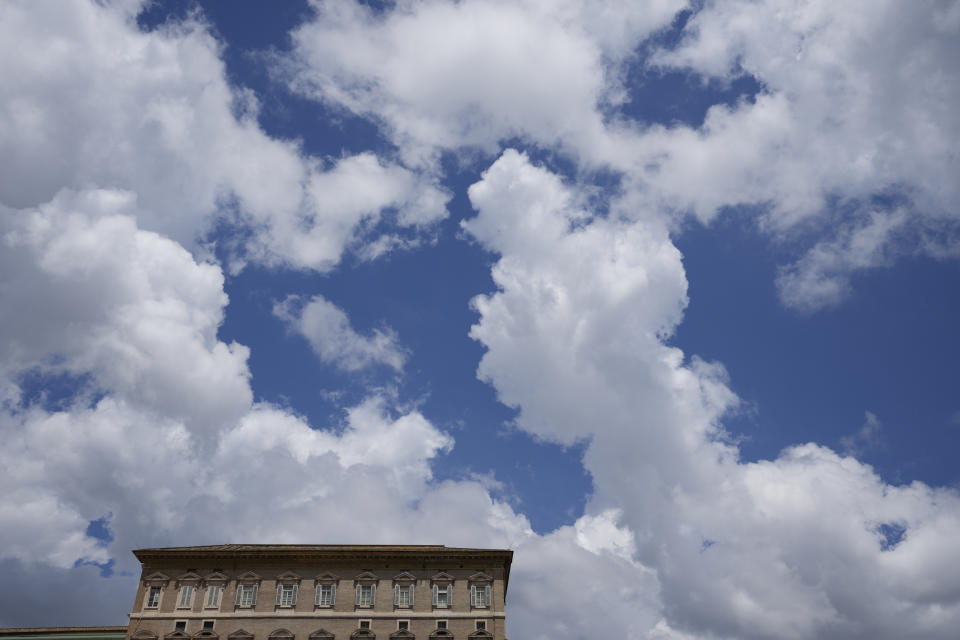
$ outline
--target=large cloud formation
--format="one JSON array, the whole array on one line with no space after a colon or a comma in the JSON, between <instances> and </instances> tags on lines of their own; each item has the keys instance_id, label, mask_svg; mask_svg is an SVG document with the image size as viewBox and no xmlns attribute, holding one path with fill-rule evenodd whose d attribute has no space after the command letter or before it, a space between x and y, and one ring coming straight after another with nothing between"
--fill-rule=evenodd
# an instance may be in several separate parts
<instances>
[{"instance_id":1,"label":"large cloud formation","mask_svg":"<svg viewBox=\"0 0 960 640\"><path fill-rule=\"evenodd\" d=\"M520 409L519 426L536 434L563 442L589 437L585 463L596 483L589 514L619 509L618 524L630 532L638 580L656 574L666 624L709 636L766 638L950 636L960 620L960 578L944 567L960 563L960 552L949 534L960 522L960 495L949 489L887 485L865 464L812 443L787 448L776 460L739 464L736 447L726 443L720 422L725 411L737 404L721 366L691 358L662 343L680 319L687 289L680 258L663 226L598 218L584 226L586 216L568 186L515 151L506 151L469 191L479 215L464 225L473 236L501 257L492 270L499 292L474 300L481 317L471 334L488 348L478 373L496 387L503 401ZM640 636L642 622L627 625Z\"/></svg>"},{"instance_id":2,"label":"large cloud formation","mask_svg":"<svg viewBox=\"0 0 960 640\"><path fill-rule=\"evenodd\" d=\"M130 547L209 542L343 540L517 547L509 630L513 637L760 638L952 637L960 621L960 558L952 535L960 524L960 497L952 489L887 484L864 463L811 442L790 447L774 460L743 464L723 429L723 417L739 403L721 363L704 362L664 343L684 317L687 281L671 232L689 214L707 222L728 206L752 203L772 238L817 233L809 254L783 269L779 282L785 303L808 311L841 301L856 271L889 263L905 252L955 255L957 117L958 3L710 2L691 17L677 46L637 59L636 48L669 25L685 3L662 0L627 9L610 2L401 2L381 13L345 0L318 3L316 15L292 33L294 48L279 71L295 90L374 120L397 147L396 159L365 153L334 159L307 157L295 142L272 139L257 125L255 96L227 84L217 44L197 18L146 33L136 27L140 2L7 2L0 7L0 56L13 63L0 70L0 357L0 489L0 564L5 569L0 624L89 623L90 593L119 621L128 607ZM223 272L249 263L330 272L348 251L369 260L403 242L368 233L380 220L406 232L424 230L447 214L438 158L445 151L496 158L468 193L477 215L463 224L466 235L493 254L496 292L473 299L479 318L469 334L487 349L477 371L518 414L517 427L558 443L589 441L584 460L596 490L575 524L537 536L524 516L477 481L434 481L431 464L456 443L419 411L376 389L331 425L311 425L293 409L254 401L247 347L217 338L227 303ZM653 126L626 116L623 82L631 65L688 70L720 81L750 73L764 88L754 99L710 109L702 126ZM381 363L403 375L402 335L355 333L345 312L319 296L305 303L284 293L275 311L329 363L349 370ZM22 586L40 576L52 585L83 585L53 621ZM500 144L505 140L559 150L578 168L566 180ZM622 189L607 211L592 210L591 170L619 172ZM203 239L220 222L243 230L225 265L215 263ZM87 534L87 524L102 518L114 537L108 544ZM92 565L113 561L118 575L101 579ZM849 204L835 220L831 199ZM369 512L384 526L369 529Z\"/></svg>"}]
</instances>

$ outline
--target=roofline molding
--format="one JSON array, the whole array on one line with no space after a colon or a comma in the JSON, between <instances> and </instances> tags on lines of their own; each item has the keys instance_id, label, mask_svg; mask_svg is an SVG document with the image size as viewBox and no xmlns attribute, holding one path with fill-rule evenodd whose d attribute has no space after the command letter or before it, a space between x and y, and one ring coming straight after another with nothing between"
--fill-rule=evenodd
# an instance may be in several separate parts
<instances>
[{"instance_id":1,"label":"roofline molding","mask_svg":"<svg viewBox=\"0 0 960 640\"><path fill-rule=\"evenodd\" d=\"M340 560L394 560L415 558L422 562L481 562L504 567L504 587L506 592L513 555L513 551L508 549L490 549L447 547L443 545L317 545L292 544L284 545L260 544L225 544L219 545L152 548L137 549L132 551L138 560L146 565L147 561L208 558L229 559L248 559L319 560L323 561Z\"/></svg>"}]
</instances>

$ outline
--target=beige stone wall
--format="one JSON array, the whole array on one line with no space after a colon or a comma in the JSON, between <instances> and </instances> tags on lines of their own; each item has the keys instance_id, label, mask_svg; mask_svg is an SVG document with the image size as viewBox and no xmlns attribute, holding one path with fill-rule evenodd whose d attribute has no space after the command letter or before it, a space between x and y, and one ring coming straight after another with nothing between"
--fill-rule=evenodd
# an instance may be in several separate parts
<instances>
[{"instance_id":1,"label":"beige stone wall","mask_svg":"<svg viewBox=\"0 0 960 640\"><path fill-rule=\"evenodd\" d=\"M504 567L441 564L413 566L401 563L342 562L333 564L305 561L295 563L253 559L228 563L214 559L208 566L144 565L142 578L159 571L171 579L163 588L159 609L144 609L147 587L141 580L131 617L129 637L141 630L153 631L160 639L174 630L175 620L187 620L186 631L189 636L200 631L203 619L214 619L214 632L223 640L232 632L243 629L253 634L257 640L266 640L270 633L281 628L291 631L298 640L307 640L310 633L322 628L345 640L357 628L361 619L371 619L371 629L378 638L386 638L398 628L397 620L409 620L411 630L417 638L428 638L440 619L448 620L448 629L459 639L464 639L476 629L475 620L486 620L486 628L499 640L504 638ZM177 608L177 577L189 571L204 576L216 571L228 576L218 609L204 608L206 593L203 583L198 585L191 608ZM375 605L371 608L356 607L354 601L354 577L368 570L378 577ZM254 608L239 608L235 606L238 576L252 570L260 576L258 596ZM492 577L491 608L472 608L470 604L469 577L480 571ZM278 575L291 571L300 576L299 595L295 607L279 607L275 604ZM322 608L314 606L315 576L330 572L338 577L336 602L334 608ZM436 609L432 606L432 577L442 570L454 578L452 608ZM416 577L413 608L396 608L393 603L393 577L406 571Z\"/></svg>"}]
</instances>

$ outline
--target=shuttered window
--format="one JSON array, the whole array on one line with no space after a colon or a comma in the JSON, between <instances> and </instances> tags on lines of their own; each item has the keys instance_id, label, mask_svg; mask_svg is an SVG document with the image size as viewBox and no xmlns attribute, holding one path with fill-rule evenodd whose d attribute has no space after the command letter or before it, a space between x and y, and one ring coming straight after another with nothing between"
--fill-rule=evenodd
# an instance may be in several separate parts
<instances>
[{"instance_id":1,"label":"shuttered window","mask_svg":"<svg viewBox=\"0 0 960 640\"><path fill-rule=\"evenodd\" d=\"M177 607L180 608L188 608L192 605L192 600L195 586L191 585L181 585Z\"/></svg>"},{"instance_id":2,"label":"shuttered window","mask_svg":"<svg viewBox=\"0 0 960 640\"><path fill-rule=\"evenodd\" d=\"M336 584L324 585L322 584L317 586L315 597L315 605L323 607L331 607L335 605Z\"/></svg>"},{"instance_id":3,"label":"shuttered window","mask_svg":"<svg viewBox=\"0 0 960 640\"><path fill-rule=\"evenodd\" d=\"M451 606L451 592L452 590L450 585L439 585L433 584L433 606L439 608L447 608Z\"/></svg>"},{"instance_id":4,"label":"shuttered window","mask_svg":"<svg viewBox=\"0 0 960 640\"><path fill-rule=\"evenodd\" d=\"M205 607L211 608L219 606L220 599L223 589L222 585L216 584L218 585L209 585L207 586Z\"/></svg>"},{"instance_id":5,"label":"shuttered window","mask_svg":"<svg viewBox=\"0 0 960 640\"><path fill-rule=\"evenodd\" d=\"M291 607L295 605L298 593L298 584L286 585L281 584L277 586L276 601L277 606Z\"/></svg>"},{"instance_id":6,"label":"shuttered window","mask_svg":"<svg viewBox=\"0 0 960 640\"><path fill-rule=\"evenodd\" d=\"M471 585L471 606L482 608L490 606L490 585Z\"/></svg>"},{"instance_id":7,"label":"shuttered window","mask_svg":"<svg viewBox=\"0 0 960 640\"><path fill-rule=\"evenodd\" d=\"M394 605L398 607L412 607L414 599L414 585L398 585L394 585Z\"/></svg>"},{"instance_id":8,"label":"shuttered window","mask_svg":"<svg viewBox=\"0 0 960 640\"><path fill-rule=\"evenodd\" d=\"M251 607L255 605L258 588L258 585L254 584L243 584L237 586L236 605L242 607Z\"/></svg>"},{"instance_id":9,"label":"shuttered window","mask_svg":"<svg viewBox=\"0 0 960 640\"><path fill-rule=\"evenodd\" d=\"M376 585L370 585L358 584L356 587L356 598L355 602L357 606L369 607L374 605Z\"/></svg>"}]
</instances>

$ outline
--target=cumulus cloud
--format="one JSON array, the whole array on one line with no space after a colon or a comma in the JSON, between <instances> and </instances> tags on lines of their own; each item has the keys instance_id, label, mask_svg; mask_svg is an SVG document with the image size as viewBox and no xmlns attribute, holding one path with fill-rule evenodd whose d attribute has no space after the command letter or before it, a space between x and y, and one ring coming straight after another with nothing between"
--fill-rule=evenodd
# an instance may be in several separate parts
<instances>
[{"instance_id":1,"label":"cumulus cloud","mask_svg":"<svg viewBox=\"0 0 960 640\"><path fill-rule=\"evenodd\" d=\"M952 489L934 489L918 483L900 487L887 484L867 465L812 443L786 449L776 460L740 464L736 447L726 443L720 420L737 402L721 366L690 358L662 343L679 321L685 301L686 284L678 254L666 234L647 221L630 223L585 215L572 188L516 152L507 151L469 191L478 215L464 224L468 233L500 256L492 271L498 292L474 300L481 317L470 333L487 348L478 373L494 385L503 401L519 408L518 427L561 443L581 438L589 442L583 461L594 479L594 494L577 531L613 531L590 520L617 508L616 527L630 534L608 535L607 549L626 550L638 579L655 575L657 594L637 620L620 627L639 637L718 637L763 638L949 636L960 615L956 578L926 563L931 557L954 558L957 552L942 536L960 516L960 496ZM574 616L558 610L550 615L575 629ZM523 627L524 635L550 637L532 625ZM544 363L534 375L529 362Z\"/></svg>"},{"instance_id":2,"label":"cumulus cloud","mask_svg":"<svg viewBox=\"0 0 960 640\"><path fill-rule=\"evenodd\" d=\"M748 74L762 87L755 98L710 108L701 127L666 126L634 121L617 107L622 101L621 79L638 60L631 53L652 34L666 27L686 3L660 2L628 8L571 1L559 3L440 2L402 3L382 12L345 0L317 4L317 17L294 31L294 50L286 61L290 85L301 93L378 121L412 166L430 166L441 150L473 147L494 154L502 141L515 139L564 151L580 161L578 169L602 167L622 173L624 193L617 212L630 217L693 215L707 224L726 208L751 204L773 239L814 237L815 253L843 242L845 231L870 215L872 198L892 198L906 201L883 215L895 220L906 214L913 234L898 234L888 256L917 252L938 256L956 256L958 185L955 152L950 143L960 135L960 118L953 107L960 99L956 64L959 21L955 4L945 1L929 8L894 1L846 3L842 8L824 0L709 3L692 14L676 47L655 49L645 64L647 73L678 69L724 83ZM801 267L795 284L782 285L786 304L811 311L840 301L849 289L849 275L870 266L837 255L831 273L821 277Z\"/></svg>"},{"instance_id":3,"label":"cumulus cloud","mask_svg":"<svg viewBox=\"0 0 960 640\"><path fill-rule=\"evenodd\" d=\"M762 225L777 236L817 229L825 238L779 282L785 303L808 311L837 303L849 291L849 274L877 265L880 257L921 251L938 257L952 252L943 250L944 234L955 244L960 198L953 141L960 135L960 117L953 106L960 100L960 78L953 60L960 56L960 12L954 2L939 2L926 8L894 1L834 3L816 0L801 3L770 0L763 2L710 2L687 22L679 47L658 52L653 61L667 68L688 70L724 82L746 74L760 82L762 90L755 100L711 108L702 127L654 128L643 137L647 162L655 173L645 177L652 195L669 206L709 221L724 207L744 203L762 205ZM878 212L872 198L902 199L906 203ZM914 232L893 238L890 232L907 224ZM851 246L852 255L843 255L840 246L870 243L875 247ZM915 236L937 238L918 242Z\"/></svg>"},{"instance_id":4,"label":"cumulus cloud","mask_svg":"<svg viewBox=\"0 0 960 640\"><path fill-rule=\"evenodd\" d=\"M353 329L345 312L339 307L318 295L307 301L293 295L274 305L274 314L308 341L316 354L325 362L333 364L347 371L356 371L375 365L386 365L398 372L402 371L406 355L399 343L396 334L389 328L373 330L369 336L362 335Z\"/></svg>"},{"instance_id":5,"label":"cumulus cloud","mask_svg":"<svg viewBox=\"0 0 960 640\"><path fill-rule=\"evenodd\" d=\"M5 303L0 310L1 359L0 372L10 380L23 371L35 370L43 373L92 374L95 386L116 391L136 406L188 421L193 429L216 430L235 420L250 401L246 346L219 342L216 337L226 301L221 270L217 265L196 262L189 252L169 238L138 228L135 193L113 190L94 190L79 192L64 191L36 209L0 212L3 247L0 274Z\"/></svg>"},{"instance_id":6,"label":"cumulus cloud","mask_svg":"<svg viewBox=\"0 0 960 640\"><path fill-rule=\"evenodd\" d=\"M618 82L637 44L670 21L682 4L667 1L627 8L576 2L469 2L401 3L381 14L349 2L320 3L316 19L296 30L287 74L295 89L379 121L400 150L401 163L366 153L334 159L307 158L296 143L271 139L257 125L255 99L227 84L216 43L196 20L144 34L134 24L138 3L5 3L0 9L0 56L15 63L0 75L0 203L0 389L0 520L0 563L14 577L34 566L53 585L79 579L107 599L104 615L121 621L130 600L117 597L93 567L73 564L114 560L120 573L135 569L128 548L153 545L316 540L403 541L517 548L511 592L511 635L530 639L619 635L636 638L950 638L960 623L960 578L956 572L960 498L953 489L887 484L868 465L811 442L790 447L775 459L744 463L722 428L723 417L739 403L723 367L667 345L688 301L682 256L669 237L679 212L708 221L727 204L761 203L764 227L781 237L807 225L823 237L778 281L786 303L810 310L841 299L856 271L888 264L903 228L952 223L958 197L951 141L957 138L956 5L711 2L694 15L679 46L656 56L655 64L725 79L749 72L765 86L756 100L711 109L702 127L640 128L609 115L622 98ZM329 271L348 250L368 258L408 241L378 223L422 231L446 215L447 194L434 174L438 151L471 147L493 153L507 137L570 151L589 165L606 164L625 173L624 196L606 216L590 209L586 191L508 149L468 191L477 215L463 224L464 233L492 254L495 291L473 299L478 318L469 335L486 349L477 371L518 414L517 427L549 441L587 443L584 462L596 490L574 525L536 536L524 515L491 496L488 481L434 481L431 466L454 442L417 409L402 409L373 392L331 425L311 425L294 411L253 400L247 349L217 336L227 302L222 268L197 257L196 241L224 217L250 231L236 260ZM379 362L400 371L406 355L390 331L357 332L340 309L321 297L285 300L275 311L326 360L351 371ZM80 388L56 407L29 396L26 375L71 377ZM49 622L45 609L25 620L22 598L3 595L0 619L29 625ZM850 203L854 219L823 220L831 196ZM111 544L87 536L87 523L110 514ZM893 188L904 205L864 209L862 202ZM90 606L83 592L72 607Z\"/></svg>"},{"instance_id":7,"label":"cumulus cloud","mask_svg":"<svg viewBox=\"0 0 960 640\"><path fill-rule=\"evenodd\" d=\"M685 3L677 0L661 0L644 5L626 6L618 3L571 0L560 2L403 2L383 14L357 3L340 0L315 4L318 17L293 32L295 49L287 64L291 87L307 95L339 105L380 121L410 163L429 164L440 150L473 147L494 153L500 140L519 136L547 146L560 144L597 162L610 142L599 107L619 101L618 73L607 73L608 67L624 60L644 37L667 24Z\"/></svg>"},{"instance_id":8,"label":"cumulus cloud","mask_svg":"<svg viewBox=\"0 0 960 640\"><path fill-rule=\"evenodd\" d=\"M4 385L9 391L0 408L0 465L6 470L0 482L0 559L15 570L35 565L56 584L70 577L96 582L98 594L111 591L76 563L110 563L121 575L136 568L128 549L142 546L243 540L284 542L323 539L394 543L397 539L437 542L435 522L448 520L443 541L514 547L533 535L528 522L474 481L433 483L431 461L451 448L454 441L415 410L401 410L376 394L346 410L342 423L311 425L288 409L252 401L246 347L222 343L216 335L227 302L220 268L197 260L176 242L136 227L134 200L128 192L64 192L37 209L3 211L4 260L15 260L16 269L3 270ZM95 387L92 393L77 392L54 407L21 392L21 373L38 370L44 375L63 370ZM19 598L11 598L0 609L0 618L19 624L42 624L50 621L12 608ZM120 620L129 600L113 598L102 606L98 622ZM87 534L90 521L105 518L113 540L107 544ZM383 526L369 528L369 513L376 513Z\"/></svg>"},{"instance_id":9,"label":"cumulus cloud","mask_svg":"<svg viewBox=\"0 0 960 640\"><path fill-rule=\"evenodd\" d=\"M135 192L139 227L166 235L190 249L222 219L252 230L247 242L234 247L237 266L249 260L326 271L335 266L348 246L364 246L362 223L376 221L385 207L397 212L391 223L416 231L445 216L447 195L428 177L414 175L400 165L367 153L326 161L305 156L297 142L274 139L264 133L257 122L258 104L251 92L229 86L217 44L202 22L188 20L145 33L134 22L142 3L10 2L0 8L0 56L12 62L0 76L0 148L5 150L0 180L0 202L15 208L32 208L50 200L62 189L84 190L94 187Z\"/></svg>"}]
</instances>

